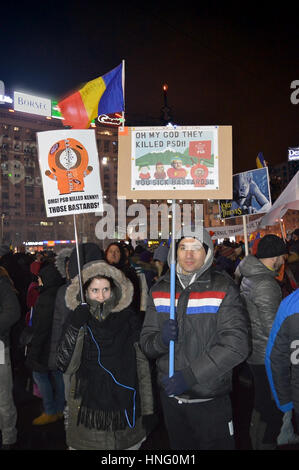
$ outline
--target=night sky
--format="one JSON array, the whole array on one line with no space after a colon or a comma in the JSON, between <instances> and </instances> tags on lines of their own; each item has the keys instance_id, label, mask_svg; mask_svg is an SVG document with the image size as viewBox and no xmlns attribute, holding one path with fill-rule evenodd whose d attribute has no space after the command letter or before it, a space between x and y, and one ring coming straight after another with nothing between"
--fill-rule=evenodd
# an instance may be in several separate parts
<instances>
[{"instance_id":1,"label":"night sky","mask_svg":"<svg viewBox=\"0 0 299 470\"><path fill-rule=\"evenodd\" d=\"M260 150L271 165L286 161L288 146L299 146L299 106L291 103L291 82L299 79L299 45L298 10L273 4L270 11L242 3L242 11L231 10L221 1L213 7L211 2L181 2L177 7L175 2L74 2L62 1L18 3L13 6L1 6L1 21L0 32L1 56L0 79L5 82L6 92L16 90L59 99L76 90L84 83L106 73L125 59L126 63L125 95L127 116L138 123L138 116L154 120L159 119L163 102L162 83L168 83L168 103L172 110L174 123L185 125L233 125L233 173L256 168L255 158Z\"/></svg>"}]
</instances>

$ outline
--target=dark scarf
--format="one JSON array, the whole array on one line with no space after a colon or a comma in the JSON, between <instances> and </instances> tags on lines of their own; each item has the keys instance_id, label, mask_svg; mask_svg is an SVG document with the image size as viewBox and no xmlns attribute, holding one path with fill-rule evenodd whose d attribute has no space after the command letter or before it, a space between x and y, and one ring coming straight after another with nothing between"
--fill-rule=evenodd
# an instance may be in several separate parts
<instances>
[{"instance_id":1,"label":"dark scarf","mask_svg":"<svg viewBox=\"0 0 299 470\"><path fill-rule=\"evenodd\" d=\"M129 425L125 414L126 410L130 424L134 424L133 420L134 398L136 406L136 417L139 412L137 393L130 389L125 388L117 384L105 369L111 372L118 383L137 390L136 353L133 345L139 336L139 329L132 327L130 319L134 314L129 310L111 313L103 321L99 321L99 310L103 307L91 305L91 310L93 314L87 324L80 368L77 372L76 381L75 398L81 397L81 403L78 416L78 422L89 428L95 428L99 430L110 430L114 431L124 429ZM96 345L92 338L92 334L100 349L100 356ZM104 369L99 365L98 360L106 368Z\"/></svg>"}]
</instances>

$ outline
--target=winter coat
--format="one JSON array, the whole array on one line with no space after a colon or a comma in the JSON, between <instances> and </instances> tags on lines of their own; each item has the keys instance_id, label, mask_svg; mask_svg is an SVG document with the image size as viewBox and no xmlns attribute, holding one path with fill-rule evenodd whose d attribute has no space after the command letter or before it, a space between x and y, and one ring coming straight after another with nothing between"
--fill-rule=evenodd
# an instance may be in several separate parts
<instances>
[{"instance_id":1,"label":"winter coat","mask_svg":"<svg viewBox=\"0 0 299 470\"><path fill-rule=\"evenodd\" d=\"M50 350L52 327L54 309L56 294L58 289L64 282L59 272L52 262L41 268L38 276L42 279L43 285L40 289L40 293L34 308L34 311L32 320L33 336L26 361L26 364L31 370L39 372L47 372L49 369L48 365Z\"/></svg>"},{"instance_id":2,"label":"winter coat","mask_svg":"<svg viewBox=\"0 0 299 470\"><path fill-rule=\"evenodd\" d=\"M266 267L259 259L252 255L248 255L243 259L239 265L239 269L242 277L240 288L240 292L246 303L250 319L251 327L250 335L251 339L252 352L248 359L248 363L257 364L264 364L265 354L266 347L270 332L277 310L282 299L281 289L275 278L278 274Z\"/></svg>"},{"instance_id":3,"label":"winter coat","mask_svg":"<svg viewBox=\"0 0 299 470\"><path fill-rule=\"evenodd\" d=\"M60 340L63 329L64 324L68 316L71 311L67 307L65 303L65 294L69 283L59 286L56 296L53 317L51 338L50 347L49 358L48 365L50 370L57 370L56 361L57 348Z\"/></svg>"},{"instance_id":4,"label":"winter coat","mask_svg":"<svg viewBox=\"0 0 299 470\"><path fill-rule=\"evenodd\" d=\"M57 292L54 310L49 359L49 370L57 370L56 359L57 349L63 329L64 324L71 311L66 305L65 298L66 290L70 283L69 279L64 285L60 286ZM73 250L65 249L60 252L56 257L55 264L62 277L66 278L65 263L64 259L66 255L69 257L69 265L68 270L71 278L75 277L78 273L77 251L75 247ZM84 264L93 261L103 259L103 253L99 246L94 243L89 242L87 243L79 244L80 269L82 269Z\"/></svg>"},{"instance_id":5,"label":"winter coat","mask_svg":"<svg viewBox=\"0 0 299 470\"><path fill-rule=\"evenodd\" d=\"M3 342L5 347L8 347L10 344L10 334L12 326L20 319L21 313L20 304L15 290L9 278L5 274L0 274L0 341Z\"/></svg>"},{"instance_id":6,"label":"winter coat","mask_svg":"<svg viewBox=\"0 0 299 470\"><path fill-rule=\"evenodd\" d=\"M8 273L13 282L14 286L17 291L17 295L20 303L21 310L21 314L26 314L26 296L31 277L30 273L25 266L19 263L19 258L14 254L10 252L1 257L0 261L0 265L4 267Z\"/></svg>"},{"instance_id":7,"label":"winter coat","mask_svg":"<svg viewBox=\"0 0 299 470\"><path fill-rule=\"evenodd\" d=\"M298 358L299 334L299 288L290 295L285 298L281 303L278 310L272 327L267 345L265 360L266 369L272 393L278 407L281 411L286 412L294 408L296 413L299 414L299 362Z\"/></svg>"},{"instance_id":8,"label":"winter coat","mask_svg":"<svg viewBox=\"0 0 299 470\"><path fill-rule=\"evenodd\" d=\"M153 416L154 407L149 363L139 348L138 343L134 344L136 355L138 386L137 392L139 396L141 407L141 416L136 418L135 426L131 429L128 425L124 430L111 431L88 428L81 423L77 424L81 398L75 398L76 374L80 366L85 342L89 333L86 327L77 328L72 323L72 311L65 324L64 331L58 347L56 362L59 369L72 376L71 381L70 394L68 399L69 417L67 432L67 446L80 450L117 450L126 449L136 444L146 437L147 433L144 423L144 417ZM82 285L89 279L99 274L112 278L116 286L116 297L117 301L111 310L105 308L105 302L103 306L104 318L109 318L110 313L127 314L133 326L139 318L134 312L128 309L133 297L133 285L120 270L101 261L87 263L82 270ZM67 307L73 311L80 303L78 275L67 288L65 298ZM138 331L133 334L139 336Z\"/></svg>"},{"instance_id":9,"label":"winter coat","mask_svg":"<svg viewBox=\"0 0 299 470\"><path fill-rule=\"evenodd\" d=\"M176 319L178 323L178 338L175 342L175 360L174 367L175 371L190 369L196 381L194 385L178 398L182 401L188 401L193 400L200 401L227 394L231 389L232 371L234 367L245 360L248 354L248 324L245 307L239 294L239 290L229 275L211 267L213 259L213 243L208 233L204 230L203 241L209 248L204 265L198 270L194 281L184 288L177 272L176 279ZM142 350L149 358L156 359L159 385L163 376L168 376L169 370L169 351L162 341L161 332L165 321L169 319L170 303L170 271L161 277L150 291L147 308L140 339Z\"/></svg>"}]
</instances>

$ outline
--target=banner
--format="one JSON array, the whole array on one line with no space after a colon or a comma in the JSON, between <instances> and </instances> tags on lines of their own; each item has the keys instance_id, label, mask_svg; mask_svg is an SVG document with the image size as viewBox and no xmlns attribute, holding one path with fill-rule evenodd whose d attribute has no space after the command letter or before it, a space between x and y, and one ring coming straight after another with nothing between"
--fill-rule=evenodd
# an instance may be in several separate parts
<instances>
[{"instance_id":1,"label":"banner","mask_svg":"<svg viewBox=\"0 0 299 470\"><path fill-rule=\"evenodd\" d=\"M93 212L102 211L103 207L99 163L96 142L94 130L56 130L37 133L39 157L39 162L42 180L47 217L51 217Z\"/></svg>"},{"instance_id":2,"label":"banner","mask_svg":"<svg viewBox=\"0 0 299 470\"><path fill-rule=\"evenodd\" d=\"M224 219L228 218L237 217L244 215L252 214L265 213L269 211L271 207L271 197L269 183L268 169L266 166L262 168L253 170L233 175L233 200L223 200L219 201L219 206L220 218Z\"/></svg>"},{"instance_id":3,"label":"banner","mask_svg":"<svg viewBox=\"0 0 299 470\"><path fill-rule=\"evenodd\" d=\"M146 199L200 199L232 197L232 130L230 126L166 126L164 127L122 127L119 130L118 197Z\"/></svg>"},{"instance_id":4,"label":"banner","mask_svg":"<svg viewBox=\"0 0 299 470\"><path fill-rule=\"evenodd\" d=\"M213 232L213 235L211 237L213 240L225 238L229 238L235 236L244 236L244 226L240 224L240 225L229 226L217 227L209 227L205 229L209 232ZM257 231L259 228L259 224L262 219L262 217L259 218L246 224L247 228L247 233L251 233Z\"/></svg>"},{"instance_id":5,"label":"banner","mask_svg":"<svg viewBox=\"0 0 299 470\"><path fill-rule=\"evenodd\" d=\"M299 170L296 174L292 179L287 186L280 195L275 201L272 207L268 213L263 216L261 223L261 227L265 227L268 225L270 226L280 222L280 220L288 210L299 210Z\"/></svg>"}]
</instances>

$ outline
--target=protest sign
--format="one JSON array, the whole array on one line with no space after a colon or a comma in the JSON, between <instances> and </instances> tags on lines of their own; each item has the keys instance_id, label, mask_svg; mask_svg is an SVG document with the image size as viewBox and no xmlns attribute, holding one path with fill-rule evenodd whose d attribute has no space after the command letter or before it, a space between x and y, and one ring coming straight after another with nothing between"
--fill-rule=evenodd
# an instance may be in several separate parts
<instances>
[{"instance_id":1,"label":"protest sign","mask_svg":"<svg viewBox=\"0 0 299 470\"><path fill-rule=\"evenodd\" d=\"M94 130L58 130L37 133L39 156L39 162L42 180L47 217L51 217L95 212L103 210L102 194L98 155Z\"/></svg>"},{"instance_id":2,"label":"protest sign","mask_svg":"<svg viewBox=\"0 0 299 470\"><path fill-rule=\"evenodd\" d=\"M268 167L264 167L262 168L253 170L233 175L233 199L227 200L220 200L219 203L220 218L224 219L229 218L253 214L265 213L269 211L271 207L271 197L269 184Z\"/></svg>"},{"instance_id":3,"label":"protest sign","mask_svg":"<svg viewBox=\"0 0 299 470\"><path fill-rule=\"evenodd\" d=\"M213 233L211 236L212 240L234 237L235 236L244 236L244 228L243 224L237 224L239 225L217 227L219 226L206 227L206 230ZM247 233L249 234L254 232L258 230L262 217L259 217L258 219L251 221L247 223Z\"/></svg>"},{"instance_id":4,"label":"protest sign","mask_svg":"<svg viewBox=\"0 0 299 470\"><path fill-rule=\"evenodd\" d=\"M232 197L232 131L231 126L175 126L171 127L119 127L118 194L119 198L125 197L129 199L200 199Z\"/></svg>"}]
</instances>

